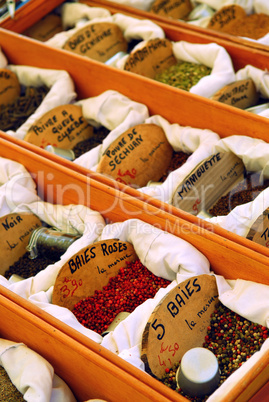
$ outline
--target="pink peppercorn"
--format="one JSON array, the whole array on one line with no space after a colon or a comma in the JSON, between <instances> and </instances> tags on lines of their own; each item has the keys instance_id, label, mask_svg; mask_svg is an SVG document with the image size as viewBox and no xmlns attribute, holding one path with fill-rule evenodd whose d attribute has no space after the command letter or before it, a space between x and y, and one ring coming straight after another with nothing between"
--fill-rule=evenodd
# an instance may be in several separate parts
<instances>
[{"instance_id":1,"label":"pink peppercorn","mask_svg":"<svg viewBox=\"0 0 269 402\"><path fill-rule=\"evenodd\" d=\"M124 311L131 313L137 307L149 298L153 298L159 289L167 287L171 282L153 274L138 260L133 263L127 262L125 267L120 268L119 272L115 277L111 277L108 284L104 286L102 291L96 290L93 296L88 297L80 301L74 306L73 313L81 324L90 329L100 334L105 331L119 313Z\"/></svg>"}]
</instances>

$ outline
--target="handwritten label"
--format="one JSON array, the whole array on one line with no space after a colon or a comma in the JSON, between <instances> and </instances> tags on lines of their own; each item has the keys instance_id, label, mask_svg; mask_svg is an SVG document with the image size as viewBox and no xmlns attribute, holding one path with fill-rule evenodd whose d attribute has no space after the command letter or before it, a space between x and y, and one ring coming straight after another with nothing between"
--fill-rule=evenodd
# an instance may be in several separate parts
<instances>
[{"instance_id":1,"label":"handwritten label","mask_svg":"<svg viewBox=\"0 0 269 402\"><path fill-rule=\"evenodd\" d=\"M100 160L99 164L97 168L97 172L106 174L118 181L124 184L142 187L146 185L149 180L158 181L167 169L171 160L173 151L162 128L154 124L142 124L133 127L126 131L114 141L104 153Z\"/></svg>"},{"instance_id":2,"label":"handwritten label","mask_svg":"<svg viewBox=\"0 0 269 402\"><path fill-rule=\"evenodd\" d=\"M173 53L172 44L169 40L165 39L153 39L148 41L146 45L141 48L134 51L130 55L127 59L125 64L124 69L150 78L154 78L158 74L165 70L171 66L177 63L177 61Z\"/></svg>"},{"instance_id":3,"label":"handwritten label","mask_svg":"<svg viewBox=\"0 0 269 402\"><path fill-rule=\"evenodd\" d=\"M258 101L259 96L254 83L252 79L248 79L242 80L227 85L214 94L214 95L211 99L216 101L230 105L241 109L245 109L252 106L256 105Z\"/></svg>"},{"instance_id":4,"label":"handwritten label","mask_svg":"<svg viewBox=\"0 0 269 402\"><path fill-rule=\"evenodd\" d=\"M1 261L0 274L3 275L8 269L11 266L23 256L27 252L26 248L28 244L30 236L35 229L42 226L40 219L36 216L32 214L28 213L13 213L4 216L0 218L0 235L2 240L0 245Z\"/></svg>"},{"instance_id":5,"label":"handwritten label","mask_svg":"<svg viewBox=\"0 0 269 402\"><path fill-rule=\"evenodd\" d=\"M192 10L192 5L190 0L156 0L153 4L150 11L155 14L166 17L169 17L175 19L185 19Z\"/></svg>"},{"instance_id":6,"label":"handwritten label","mask_svg":"<svg viewBox=\"0 0 269 402\"><path fill-rule=\"evenodd\" d=\"M78 31L70 38L66 42L63 47L64 49L101 62L105 62L115 54L121 51L126 52L128 45L119 26L113 23L104 23L89 24Z\"/></svg>"},{"instance_id":7,"label":"handwritten label","mask_svg":"<svg viewBox=\"0 0 269 402\"><path fill-rule=\"evenodd\" d=\"M120 241L115 238L110 240L105 240L94 243L82 249L69 259L63 266L59 272L55 282L52 301L55 304L66 307L71 310L78 301L93 295L96 290L102 290L103 286L107 285L109 278L116 275L121 267L125 267L127 261L133 262L138 258L133 247L130 243Z\"/></svg>"},{"instance_id":8,"label":"handwritten label","mask_svg":"<svg viewBox=\"0 0 269 402\"><path fill-rule=\"evenodd\" d=\"M20 95L20 84L16 74L10 70L6 69L2 68L4 69L0 69L0 105L6 105L14 102L16 98Z\"/></svg>"},{"instance_id":9,"label":"handwritten label","mask_svg":"<svg viewBox=\"0 0 269 402\"><path fill-rule=\"evenodd\" d=\"M172 199L172 204L181 209L194 215L196 215L201 211L208 211L215 203L219 198L227 193L239 182L244 179L244 165L241 159L231 152L219 152L202 161L184 180L177 188Z\"/></svg>"},{"instance_id":10,"label":"handwritten label","mask_svg":"<svg viewBox=\"0 0 269 402\"><path fill-rule=\"evenodd\" d=\"M142 340L142 345L141 358L145 364L146 371L159 379L164 375L166 368L172 368L173 365L180 360L186 351L194 347L202 346L207 332L207 328L210 322L210 317L218 300L218 292L215 277L210 275L199 275L191 278L179 284L164 297L156 307L151 315L143 333Z\"/></svg>"},{"instance_id":11,"label":"handwritten label","mask_svg":"<svg viewBox=\"0 0 269 402\"><path fill-rule=\"evenodd\" d=\"M55 35L63 30L61 17L55 14L49 14L43 18L35 24L33 25L25 31L24 30L23 35L27 36L40 41L43 42L47 41Z\"/></svg>"},{"instance_id":12,"label":"handwritten label","mask_svg":"<svg viewBox=\"0 0 269 402\"><path fill-rule=\"evenodd\" d=\"M256 243L260 244L266 247L269 247L269 208L268 208L264 210L264 211L256 220L251 227L247 235L247 239L251 240Z\"/></svg>"},{"instance_id":13,"label":"handwritten label","mask_svg":"<svg viewBox=\"0 0 269 402\"><path fill-rule=\"evenodd\" d=\"M208 25L207 28L223 31L230 29L231 26L238 23L238 19L239 20L246 17L246 13L242 7L237 5L229 5L231 6L226 6L222 7L219 11L214 14L210 20Z\"/></svg>"},{"instance_id":14,"label":"handwritten label","mask_svg":"<svg viewBox=\"0 0 269 402\"><path fill-rule=\"evenodd\" d=\"M59 106L46 113L32 125L24 138L24 140L43 148L49 145L52 145L64 149L71 149L79 142L89 138L93 135L93 128L82 115L82 108L79 106L69 104Z\"/></svg>"}]
</instances>

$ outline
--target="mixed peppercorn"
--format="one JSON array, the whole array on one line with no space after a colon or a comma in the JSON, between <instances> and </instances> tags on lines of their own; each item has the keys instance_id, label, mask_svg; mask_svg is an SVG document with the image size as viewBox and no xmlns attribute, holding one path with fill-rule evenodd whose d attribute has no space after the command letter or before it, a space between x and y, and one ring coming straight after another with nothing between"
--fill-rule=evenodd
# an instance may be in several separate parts
<instances>
[{"instance_id":1,"label":"mixed peppercorn","mask_svg":"<svg viewBox=\"0 0 269 402\"><path fill-rule=\"evenodd\" d=\"M269 335L269 331L267 327L252 322L244 318L231 310L219 302L214 312L211 317L211 321L209 325L203 346L213 352L217 358L221 374L219 386L237 369L257 351L261 348L262 345ZM170 369L166 369L166 372L161 381L170 388L181 394L188 399L203 402L210 396L208 395L202 398L192 398L185 394L181 389L177 387L176 378L176 372L180 364L180 361Z\"/></svg>"}]
</instances>

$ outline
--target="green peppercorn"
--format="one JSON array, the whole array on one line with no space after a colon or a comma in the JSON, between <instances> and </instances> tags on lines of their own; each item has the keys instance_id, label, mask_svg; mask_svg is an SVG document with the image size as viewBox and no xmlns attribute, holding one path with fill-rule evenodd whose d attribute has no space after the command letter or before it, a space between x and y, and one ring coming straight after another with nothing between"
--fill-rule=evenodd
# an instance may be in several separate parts
<instances>
[{"instance_id":1,"label":"green peppercorn","mask_svg":"<svg viewBox=\"0 0 269 402\"><path fill-rule=\"evenodd\" d=\"M177 64L170 67L161 73L157 74L154 79L157 81L161 82L174 87L188 91L195 85L199 82L201 78L211 73L212 69L204 65L195 63L185 62L178 62Z\"/></svg>"}]
</instances>

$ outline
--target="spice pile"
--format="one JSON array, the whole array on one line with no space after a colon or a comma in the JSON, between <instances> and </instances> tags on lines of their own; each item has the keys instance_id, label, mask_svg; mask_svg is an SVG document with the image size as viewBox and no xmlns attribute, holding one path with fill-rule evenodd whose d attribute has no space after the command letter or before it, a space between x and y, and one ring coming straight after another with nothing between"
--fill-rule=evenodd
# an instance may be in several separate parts
<instances>
[{"instance_id":1,"label":"spice pile","mask_svg":"<svg viewBox=\"0 0 269 402\"><path fill-rule=\"evenodd\" d=\"M246 319L234 312L219 302L216 309L212 315L203 346L213 352L218 361L221 374L220 385L237 369L257 351L261 348L262 345L269 335L269 330L265 327ZM190 400L193 400L201 402L206 400L210 395L201 398L192 398L182 392L177 386L175 378L176 372L179 366L179 362L172 368L167 370L161 381L166 385Z\"/></svg>"},{"instance_id":2,"label":"spice pile","mask_svg":"<svg viewBox=\"0 0 269 402\"><path fill-rule=\"evenodd\" d=\"M94 295L78 302L74 307L73 312L80 323L86 327L100 334L104 332L120 312L127 312L131 313L138 306L148 299L154 297L159 289L167 287L170 283L170 281L154 275L137 259L134 263L126 262L126 266L121 268L116 276L109 279L109 283L100 290L96 290Z\"/></svg>"},{"instance_id":3,"label":"spice pile","mask_svg":"<svg viewBox=\"0 0 269 402\"><path fill-rule=\"evenodd\" d=\"M21 91L20 96L16 98L14 102L7 105L0 105L0 129L3 131L11 130L16 131L27 119L31 115L32 115L42 102L49 90L46 86L35 87L31 86L27 87L21 86Z\"/></svg>"},{"instance_id":4,"label":"spice pile","mask_svg":"<svg viewBox=\"0 0 269 402\"><path fill-rule=\"evenodd\" d=\"M10 379L5 369L1 366L0 367L0 395L1 401L10 402L21 402L25 401L25 400L22 395L14 385Z\"/></svg>"},{"instance_id":5,"label":"spice pile","mask_svg":"<svg viewBox=\"0 0 269 402\"><path fill-rule=\"evenodd\" d=\"M180 62L174 65L173 65L161 73L157 74L154 79L165 84L184 90L188 91L195 85L205 76L210 75L212 69L204 65L188 62Z\"/></svg>"},{"instance_id":6,"label":"spice pile","mask_svg":"<svg viewBox=\"0 0 269 402\"><path fill-rule=\"evenodd\" d=\"M266 35L269 31L269 15L262 13L257 13L249 15L248 16L243 7L233 4L235 5L231 5L225 6L220 9L213 15L208 24L207 28L215 30L237 36L245 37L257 40L261 38Z\"/></svg>"},{"instance_id":7,"label":"spice pile","mask_svg":"<svg viewBox=\"0 0 269 402\"><path fill-rule=\"evenodd\" d=\"M229 214L229 212L237 206L253 201L259 194L262 191L268 187L269 183L268 179L263 182L263 184L260 183L260 173L247 172L245 179L241 182L231 191L227 194L221 197L216 203L208 212L213 216L221 216Z\"/></svg>"},{"instance_id":8,"label":"spice pile","mask_svg":"<svg viewBox=\"0 0 269 402\"><path fill-rule=\"evenodd\" d=\"M76 144L73 150L76 159L77 158L87 152L97 146L101 144L102 142L110 132L107 128L106 128L102 126L98 129L94 127L93 131L93 135L91 137Z\"/></svg>"},{"instance_id":9,"label":"spice pile","mask_svg":"<svg viewBox=\"0 0 269 402\"><path fill-rule=\"evenodd\" d=\"M44 269L49 265L55 263L60 258L52 255L41 255L34 259L30 259L29 256L30 253L26 252L22 257L11 266L9 268L4 275L5 278L8 279L14 274L18 275L25 279L30 278L28 277L35 276L39 272Z\"/></svg>"},{"instance_id":10,"label":"spice pile","mask_svg":"<svg viewBox=\"0 0 269 402\"><path fill-rule=\"evenodd\" d=\"M164 182L167 178L170 173L175 170L182 166L187 160L190 155L182 151L176 152L174 150L171 161L166 173L161 177L160 182Z\"/></svg>"}]
</instances>

